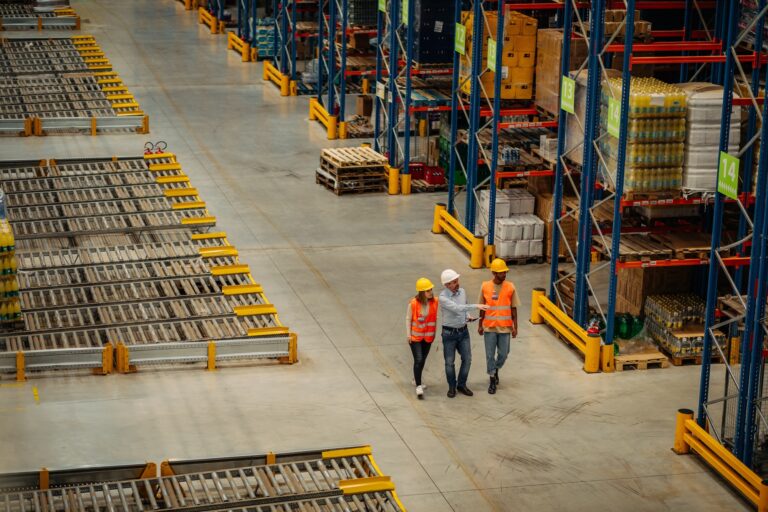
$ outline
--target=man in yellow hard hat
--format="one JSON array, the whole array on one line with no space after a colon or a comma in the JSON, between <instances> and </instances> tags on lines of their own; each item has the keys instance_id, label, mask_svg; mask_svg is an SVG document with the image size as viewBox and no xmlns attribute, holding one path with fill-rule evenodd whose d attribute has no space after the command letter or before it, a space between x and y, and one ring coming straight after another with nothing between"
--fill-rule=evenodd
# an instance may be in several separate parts
<instances>
[{"instance_id":1,"label":"man in yellow hard hat","mask_svg":"<svg viewBox=\"0 0 768 512\"><path fill-rule=\"evenodd\" d=\"M495 394L499 383L498 371L504 364L510 351L510 337L517 337L517 308L520 304L514 284L506 280L508 268L504 260L497 258L492 261L490 268L494 278L483 283L478 301L479 304L486 304L490 308L486 311L480 311L480 323L478 327L478 333L484 336L486 352L487 373L490 379L488 394Z\"/></svg>"}]
</instances>

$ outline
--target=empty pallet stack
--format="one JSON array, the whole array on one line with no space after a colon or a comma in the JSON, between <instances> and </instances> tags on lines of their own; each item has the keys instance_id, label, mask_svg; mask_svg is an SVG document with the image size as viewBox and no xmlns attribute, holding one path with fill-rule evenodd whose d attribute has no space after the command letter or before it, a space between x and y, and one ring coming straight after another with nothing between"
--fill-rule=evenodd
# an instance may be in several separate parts
<instances>
[{"instance_id":1,"label":"empty pallet stack","mask_svg":"<svg viewBox=\"0 0 768 512\"><path fill-rule=\"evenodd\" d=\"M320 165L316 172L316 182L338 195L351 193L382 192L386 191L387 178L386 169L387 161L385 157L368 147L360 147L356 148L338 148L321 150Z\"/></svg>"},{"instance_id":2,"label":"empty pallet stack","mask_svg":"<svg viewBox=\"0 0 768 512\"><path fill-rule=\"evenodd\" d=\"M80 29L80 19L69 5L69 1L46 1L24 0L5 0L0 3L0 30L9 30Z\"/></svg>"}]
</instances>

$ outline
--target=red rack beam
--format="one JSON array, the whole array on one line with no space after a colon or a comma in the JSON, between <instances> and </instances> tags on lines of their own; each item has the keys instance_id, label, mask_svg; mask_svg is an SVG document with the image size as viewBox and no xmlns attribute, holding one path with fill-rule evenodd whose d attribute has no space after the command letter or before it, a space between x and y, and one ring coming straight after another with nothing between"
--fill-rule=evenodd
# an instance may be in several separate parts
<instances>
[{"instance_id":1,"label":"red rack beam","mask_svg":"<svg viewBox=\"0 0 768 512\"><path fill-rule=\"evenodd\" d=\"M539 170L537 171L496 171L496 179L510 178L525 177L540 177L553 176L555 171L549 170ZM479 163L485 163L481 159Z\"/></svg>"},{"instance_id":2,"label":"red rack beam","mask_svg":"<svg viewBox=\"0 0 768 512\"><path fill-rule=\"evenodd\" d=\"M678 10L683 11L686 5L686 1L639 1L635 2L635 10ZM623 0L609 0L607 3L609 8L618 10L627 8ZM697 3L701 9L712 9L716 6L716 1L701 1Z\"/></svg>"},{"instance_id":3,"label":"red rack beam","mask_svg":"<svg viewBox=\"0 0 768 512\"><path fill-rule=\"evenodd\" d=\"M557 128L559 122L555 120L551 120L549 121L529 121L507 122L503 122L499 123L498 127L499 131L510 128L528 129L537 128Z\"/></svg>"},{"instance_id":4,"label":"red rack beam","mask_svg":"<svg viewBox=\"0 0 768 512\"><path fill-rule=\"evenodd\" d=\"M722 51L722 46L719 42L697 41L677 41L673 42L665 42L643 43L633 44L632 49L633 52L671 52L694 51ZM604 51L610 53L624 53L624 44L610 44L605 47Z\"/></svg>"},{"instance_id":5,"label":"red rack beam","mask_svg":"<svg viewBox=\"0 0 768 512\"><path fill-rule=\"evenodd\" d=\"M723 63L727 60L725 55L699 55L697 56L652 56L642 57L630 56L630 64L680 64L711 63ZM758 54L745 54L737 56L739 61L750 63L754 65L758 60ZM762 65L768 62L768 55L760 54L759 60Z\"/></svg>"},{"instance_id":6,"label":"red rack beam","mask_svg":"<svg viewBox=\"0 0 768 512\"><path fill-rule=\"evenodd\" d=\"M676 30L651 30L651 35L655 38L666 38L683 39L685 36L685 29L678 29ZM691 39L696 40L708 39L713 34L709 34L704 30L693 30L690 35Z\"/></svg>"},{"instance_id":7,"label":"red rack beam","mask_svg":"<svg viewBox=\"0 0 768 512\"><path fill-rule=\"evenodd\" d=\"M697 259L680 259L666 260L644 261L636 261L616 262L617 268L638 268L661 267L676 267L695 266L710 265L709 259ZM749 266L750 262L750 257L730 257L723 259L724 264L729 267Z\"/></svg>"},{"instance_id":8,"label":"red rack beam","mask_svg":"<svg viewBox=\"0 0 768 512\"><path fill-rule=\"evenodd\" d=\"M733 98L733 106L752 106L752 101L750 97L746 97L744 98ZM764 97L759 97L755 98L758 104L759 105L763 105Z\"/></svg>"}]
</instances>

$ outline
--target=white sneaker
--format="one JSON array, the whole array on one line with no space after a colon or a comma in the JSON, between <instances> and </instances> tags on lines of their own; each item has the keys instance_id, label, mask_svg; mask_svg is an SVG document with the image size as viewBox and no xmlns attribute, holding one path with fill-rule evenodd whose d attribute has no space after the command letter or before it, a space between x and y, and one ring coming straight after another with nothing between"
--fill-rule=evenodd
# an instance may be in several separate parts
<instances>
[{"instance_id":1,"label":"white sneaker","mask_svg":"<svg viewBox=\"0 0 768 512\"><path fill-rule=\"evenodd\" d=\"M419 399L423 399L424 390L422 385L418 385L420 386L416 386L416 394Z\"/></svg>"},{"instance_id":2,"label":"white sneaker","mask_svg":"<svg viewBox=\"0 0 768 512\"><path fill-rule=\"evenodd\" d=\"M423 390L425 390L429 387L427 385L423 383L421 386ZM416 386L415 385L415 379L412 379L412 385Z\"/></svg>"}]
</instances>

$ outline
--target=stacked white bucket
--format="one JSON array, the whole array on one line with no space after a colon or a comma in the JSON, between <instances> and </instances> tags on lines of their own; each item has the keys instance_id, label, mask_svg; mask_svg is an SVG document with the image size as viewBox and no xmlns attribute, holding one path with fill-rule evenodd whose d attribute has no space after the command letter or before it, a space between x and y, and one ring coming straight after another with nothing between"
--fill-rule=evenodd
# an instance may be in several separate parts
<instances>
[{"instance_id":1,"label":"stacked white bucket","mask_svg":"<svg viewBox=\"0 0 768 512\"><path fill-rule=\"evenodd\" d=\"M685 193L698 192L714 192L716 188L717 169L719 164L718 146L720 141L721 111L723 99L723 87L709 83L687 83L678 85L688 94L687 109L687 136L685 152L682 187ZM731 117L728 152L734 156L738 154L740 137L741 107L735 107ZM735 93L733 98L739 98Z\"/></svg>"},{"instance_id":2,"label":"stacked white bucket","mask_svg":"<svg viewBox=\"0 0 768 512\"><path fill-rule=\"evenodd\" d=\"M495 218L494 241L496 256L506 260L517 259L537 258L543 256L544 222L534 214L535 200L534 196L524 189L506 189L497 191L495 205ZM481 190L478 195L476 223L476 235L481 236L487 236L490 200L490 194L488 190Z\"/></svg>"}]
</instances>

